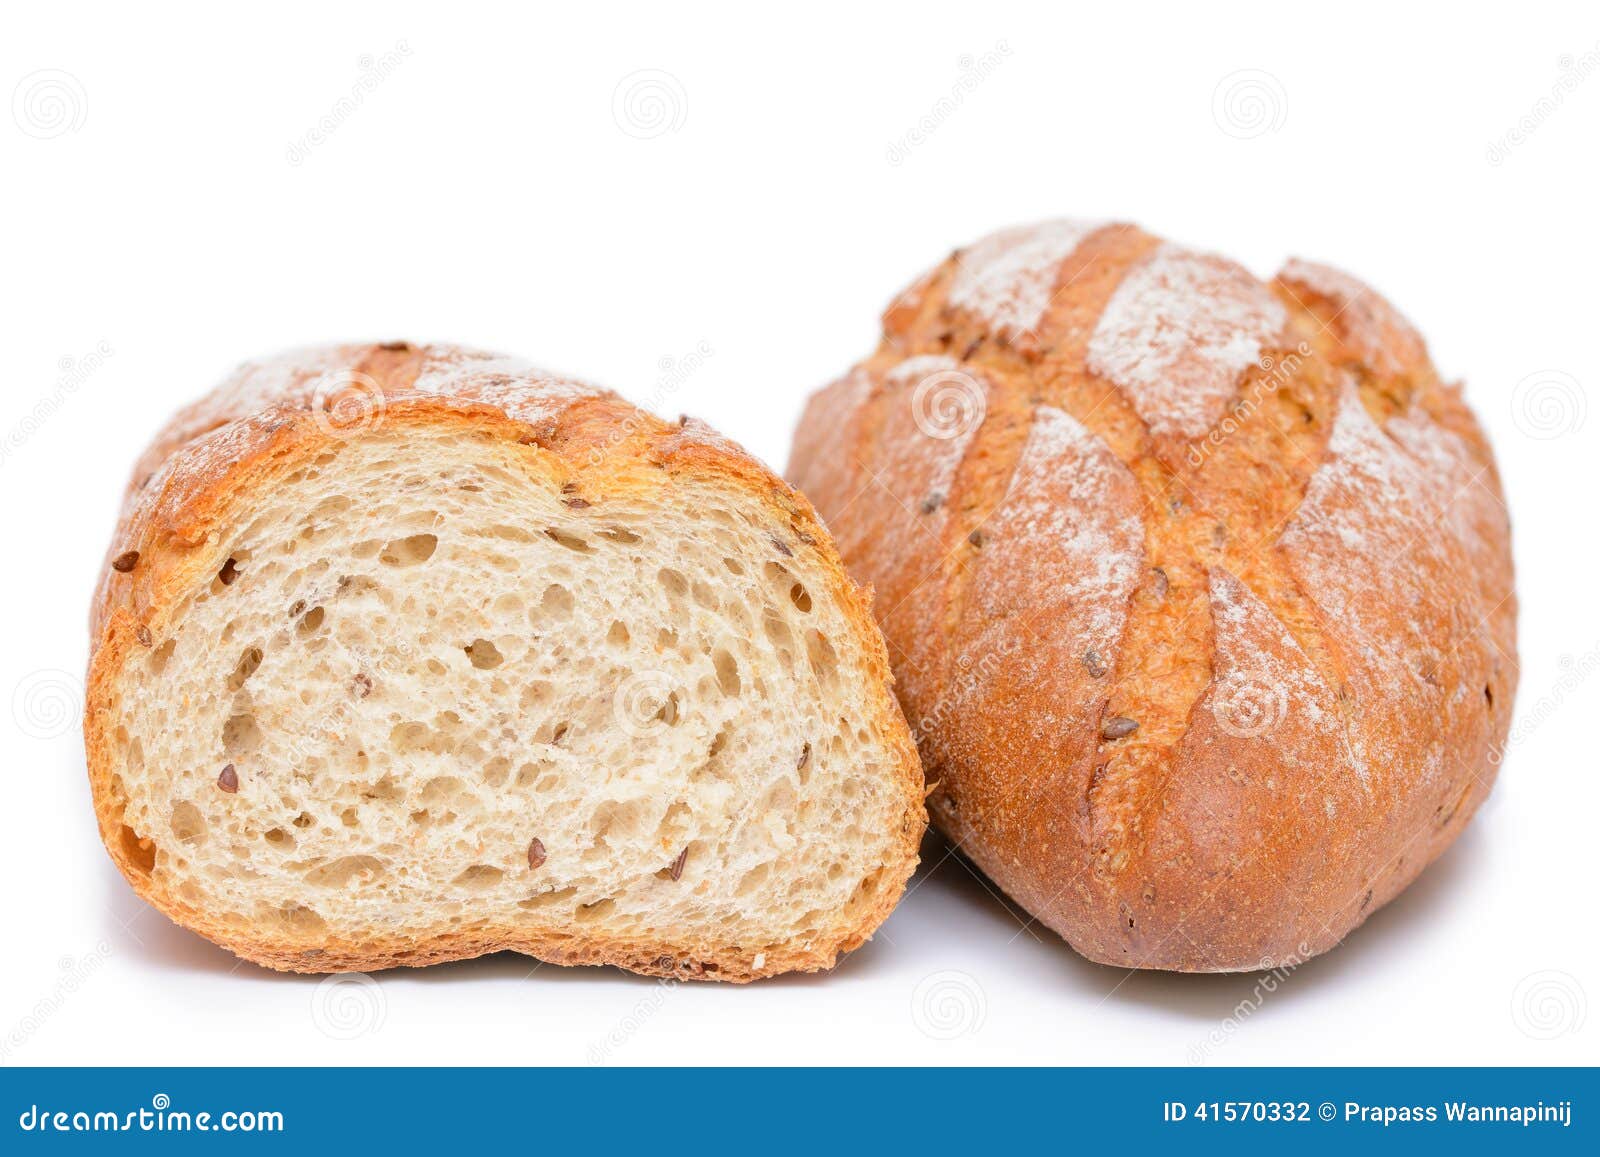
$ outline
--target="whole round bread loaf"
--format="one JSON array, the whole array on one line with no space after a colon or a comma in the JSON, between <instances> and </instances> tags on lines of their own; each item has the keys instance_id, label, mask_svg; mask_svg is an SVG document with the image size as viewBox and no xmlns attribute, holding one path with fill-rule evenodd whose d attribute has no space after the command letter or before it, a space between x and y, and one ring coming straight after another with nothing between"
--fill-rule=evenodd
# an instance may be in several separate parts
<instances>
[{"instance_id":1,"label":"whole round bread loaf","mask_svg":"<svg viewBox=\"0 0 1600 1157\"><path fill-rule=\"evenodd\" d=\"M882 638L808 503L744 452L697 421L664 422L604 390L544 373L516 360L452 347L392 343L307 350L248 364L163 430L137 466L95 600L85 733L94 803L107 849L138 893L176 921L273 968L330 971L424 964L510 948L555 963L608 963L654 975L734 981L830 966L886 918L914 867L925 815L915 751L891 689Z\"/></svg>"},{"instance_id":2,"label":"whole round bread loaf","mask_svg":"<svg viewBox=\"0 0 1600 1157\"><path fill-rule=\"evenodd\" d=\"M935 824L1015 900L1093 961L1196 972L1255 969L1325 951L1401 890L1458 836L1492 785L1518 679L1508 518L1490 448L1456 387L1441 382L1416 331L1383 297L1337 269L1296 260L1265 283L1230 261L1165 242L1129 225L1060 220L998 233L954 254L889 306L878 351L809 402L795 440L789 475L824 515L855 578L872 585L904 706L921 749Z\"/></svg>"}]
</instances>

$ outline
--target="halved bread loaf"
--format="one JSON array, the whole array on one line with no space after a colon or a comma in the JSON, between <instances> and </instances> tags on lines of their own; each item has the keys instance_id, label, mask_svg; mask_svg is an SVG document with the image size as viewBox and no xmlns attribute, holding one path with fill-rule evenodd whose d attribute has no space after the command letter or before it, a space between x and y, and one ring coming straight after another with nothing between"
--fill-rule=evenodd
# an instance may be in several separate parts
<instances>
[{"instance_id":1,"label":"halved bread loaf","mask_svg":"<svg viewBox=\"0 0 1600 1157\"><path fill-rule=\"evenodd\" d=\"M880 348L811 402L796 437L789 475L818 504L856 578L871 584L928 775L933 820L1013 898L1093 960L1134 967L1219 971L1268 967L1326 950L1402 889L1458 836L1494 780L1518 677L1509 528L1492 453L1458 388L1441 382L1416 331L1378 294L1340 271L1296 260L1269 282L1218 256L1190 251L1126 225L1056 220L987 237L923 276L886 311Z\"/></svg>"},{"instance_id":2,"label":"halved bread loaf","mask_svg":"<svg viewBox=\"0 0 1600 1157\"><path fill-rule=\"evenodd\" d=\"M421 964L510 949L559 963L609 963L649 974L732 980L823 968L867 938L893 907L914 865L924 817L915 751L891 691L883 641L806 500L700 422L664 423L611 394L492 355L396 343L307 351L248 366L173 422L140 461L95 603L86 736L95 805L109 852L139 893L171 917L247 958L279 969L330 971Z\"/></svg>"}]
</instances>

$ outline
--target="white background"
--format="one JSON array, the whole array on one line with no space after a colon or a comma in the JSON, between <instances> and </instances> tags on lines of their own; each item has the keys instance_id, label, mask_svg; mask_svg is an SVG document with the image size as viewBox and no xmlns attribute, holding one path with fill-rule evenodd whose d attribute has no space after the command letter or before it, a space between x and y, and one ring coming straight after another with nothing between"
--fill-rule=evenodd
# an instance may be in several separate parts
<instances>
[{"instance_id":1,"label":"white background","mask_svg":"<svg viewBox=\"0 0 1600 1157\"><path fill-rule=\"evenodd\" d=\"M1600 362L1596 352L1600 21L1592 4L1521 4L1490 19L1396 5L1126 6L744 5L672 15L655 3L601 13L453 4L279 5L243 10L48 3L8 7L0 33L0 206L0 475L5 519L0 660L0 1043L4 1063L461 1063L1032 1062L1087 1063L1596 1062L1600 940L1595 928L1600 599L1595 598ZM1498 449L1513 512L1522 612L1518 735L1493 796L1453 851L1345 943L1254 998L1261 977L1130 974L1085 963L1049 933L1020 921L956 858L925 875L872 943L825 977L677 988L603 969L564 970L509 955L331 988L243 965L136 902L97 843L76 730L87 608L127 469L167 414L245 357L311 341L413 337L501 348L708 419L780 469L803 398L873 346L879 309L918 271L993 228L1055 215L1110 216L1231 255L1267 275L1290 253L1342 264L1378 286L1421 326L1444 373L1462 378ZM347 117L334 111L388 52L398 61ZM703 342L712 354L663 400L659 379Z\"/></svg>"}]
</instances>

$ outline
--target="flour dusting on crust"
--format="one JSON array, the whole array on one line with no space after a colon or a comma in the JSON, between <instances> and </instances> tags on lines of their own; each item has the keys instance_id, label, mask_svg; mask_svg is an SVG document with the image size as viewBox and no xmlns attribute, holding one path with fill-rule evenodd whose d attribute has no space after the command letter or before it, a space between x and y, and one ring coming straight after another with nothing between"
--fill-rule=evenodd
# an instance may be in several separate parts
<instances>
[{"instance_id":1,"label":"flour dusting on crust","mask_svg":"<svg viewBox=\"0 0 1600 1157\"><path fill-rule=\"evenodd\" d=\"M1121 635L1129 598L1140 577L1144 532L1139 513L1137 484L1129 470L1102 440L1061 409L1038 408L1006 499L985 527L984 571L1008 577L990 591L1004 590L1019 605L1002 607L992 604L993 593L984 596L994 611L1019 611L1037 622L1035 629L1080 649L1090 647L1107 656Z\"/></svg>"},{"instance_id":2,"label":"flour dusting on crust","mask_svg":"<svg viewBox=\"0 0 1600 1157\"><path fill-rule=\"evenodd\" d=\"M1278 278L1293 288L1298 287L1333 302L1337 311L1332 323L1348 347L1369 367L1383 374L1400 374L1427 361L1425 343L1411 323L1386 299L1356 278L1336 268L1295 258L1286 263Z\"/></svg>"},{"instance_id":3,"label":"flour dusting on crust","mask_svg":"<svg viewBox=\"0 0 1600 1157\"><path fill-rule=\"evenodd\" d=\"M1481 498L1452 488L1462 470L1438 470L1452 449L1439 435L1424 434L1415 419L1391 420L1390 427L1404 442L1379 426L1365 409L1353 385L1346 385L1324 461L1311 478L1304 502L1280 540L1294 574L1329 621L1341 623L1356 714L1353 744L1365 764L1403 782L1425 786L1445 775L1436 744L1431 753L1409 750L1395 741L1393 720L1420 733L1477 734L1485 725L1480 707L1468 700L1490 677L1493 657L1482 629L1489 611L1473 565L1489 549L1479 536L1504 535L1489 512L1466 514Z\"/></svg>"},{"instance_id":4,"label":"flour dusting on crust","mask_svg":"<svg viewBox=\"0 0 1600 1157\"><path fill-rule=\"evenodd\" d=\"M908 412L919 434L914 444L922 466L921 482L941 494L947 494L961 461L987 410L988 382L956 360L942 355L925 355L907 359L890 370L886 377L890 387L905 393Z\"/></svg>"},{"instance_id":5,"label":"flour dusting on crust","mask_svg":"<svg viewBox=\"0 0 1600 1157\"><path fill-rule=\"evenodd\" d=\"M535 425L552 419L574 401L607 393L598 387L541 370L517 357L432 345L426 349L427 358L411 387L415 392L440 395L452 401L490 405L519 421Z\"/></svg>"},{"instance_id":6,"label":"flour dusting on crust","mask_svg":"<svg viewBox=\"0 0 1600 1157\"><path fill-rule=\"evenodd\" d=\"M1371 598L1373 590L1384 591L1387 599L1404 599L1416 582L1417 565L1408 547L1424 526L1415 509L1421 486L1413 467L1373 421L1353 389L1347 386L1337 412L1324 459L1310 478L1302 504L1280 539L1280 545L1303 565L1312 595L1330 618L1350 625L1364 642L1370 662L1385 659L1391 617L1385 601Z\"/></svg>"},{"instance_id":7,"label":"flour dusting on crust","mask_svg":"<svg viewBox=\"0 0 1600 1157\"><path fill-rule=\"evenodd\" d=\"M1324 951L1393 897L1458 835L1495 778L1517 685L1512 561L1492 454L1458 390L1441 385L1416 334L1374 294L1338 272L1298 262L1264 285L1238 266L1118 225L1049 252L1049 227L999 234L944 262L885 314L882 342L863 367L880 390L847 437L838 430L847 395L837 384L812 400L795 443L797 477L831 520L854 573L873 584L904 707L915 724L938 826L1001 890L1091 959L1118 966L1225 972ZM962 371L986 379L991 414L968 443L938 445L910 420L914 382L890 392L889 367L915 355L956 353ZM1283 384L1305 413L1266 414L1247 432L1236 404ZM1244 434L1209 444L1197 486L1186 486L1183 450L1235 415ZM1295 349L1295 374L1265 379Z\"/></svg>"},{"instance_id":8,"label":"flour dusting on crust","mask_svg":"<svg viewBox=\"0 0 1600 1157\"><path fill-rule=\"evenodd\" d=\"M360 346L301 347L276 356L244 362L209 394L179 411L152 444L141 463L147 473L160 466L172 449L235 419L287 404L302 407L313 391L307 385L325 376L351 372L357 363Z\"/></svg>"},{"instance_id":9,"label":"flour dusting on crust","mask_svg":"<svg viewBox=\"0 0 1600 1157\"><path fill-rule=\"evenodd\" d=\"M947 300L952 305L975 314L1005 334L1015 335L1036 330L1055 293L1060 267L1088 236L1107 222L1059 219L1032 226L1013 228L992 234L957 254L957 270L950 284Z\"/></svg>"},{"instance_id":10,"label":"flour dusting on crust","mask_svg":"<svg viewBox=\"0 0 1600 1157\"><path fill-rule=\"evenodd\" d=\"M175 450L224 425L241 419L322 409L332 410L337 424L344 420L340 407L348 406L362 427L379 423L385 406L423 395L462 408L477 404L495 407L513 419L533 425L553 420L571 401L609 393L601 388L544 371L519 358L445 345L411 346L348 345L297 349L275 357L245 362L214 391L179 413L151 446L140 463L143 474L153 474ZM397 371L395 357L417 359L414 373ZM391 357L385 366L377 363L386 350Z\"/></svg>"},{"instance_id":11,"label":"flour dusting on crust","mask_svg":"<svg viewBox=\"0 0 1600 1157\"><path fill-rule=\"evenodd\" d=\"M1272 291L1232 261L1165 243L1130 270L1113 295L1089 342L1087 368L1119 387L1154 434L1195 439L1207 433L1233 397L1240 374L1259 360L1264 350L1280 341L1288 315Z\"/></svg>"},{"instance_id":12,"label":"flour dusting on crust","mask_svg":"<svg viewBox=\"0 0 1600 1157\"><path fill-rule=\"evenodd\" d=\"M1365 786L1369 784L1368 770L1351 748L1334 694L1286 626L1247 585L1219 566L1211 569L1209 591L1215 634L1213 681L1206 703L1222 732L1246 740L1261 738L1285 726L1297 736L1297 744L1280 746L1274 751L1314 749L1337 754L1337 766L1309 766L1298 769L1319 780L1352 769Z\"/></svg>"}]
</instances>

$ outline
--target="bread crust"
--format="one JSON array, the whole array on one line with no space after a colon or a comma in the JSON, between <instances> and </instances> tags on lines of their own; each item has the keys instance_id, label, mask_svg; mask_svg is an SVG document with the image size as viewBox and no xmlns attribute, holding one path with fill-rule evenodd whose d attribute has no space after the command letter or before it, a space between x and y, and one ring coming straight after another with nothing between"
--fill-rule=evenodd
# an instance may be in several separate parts
<instances>
[{"instance_id":1,"label":"bread crust","mask_svg":"<svg viewBox=\"0 0 1600 1157\"><path fill-rule=\"evenodd\" d=\"M141 457L132 475L91 611L91 645L84 724L89 776L102 839L113 861L141 897L176 922L261 965L297 972L341 972L424 965L509 950L558 964L608 964L651 976L743 982L794 970L820 971L868 939L893 908L915 866L926 819L920 765L895 696L885 647L870 614L870 594L851 581L809 502L740 448L694 419L664 422L608 391L544 373L511 359L450 346L385 343L302 350L242 367L209 395L177 414ZM809 944L729 945L687 938L680 941L531 933L528 929L490 923L453 930L425 940L400 935L352 940L321 932L296 939L190 905L168 890L151 870L157 847L124 824L115 739L128 658L157 644L173 605L223 563L220 532L247 496L306 465L331 446L380 424L385 430L424 427L471 433L522 445L533 467L561 484L580 482L585 494L626 499L676 478L715 481L758 498L789 552L808 552L826 574L871 674L865 692L871 724L891 742L904 803L892 858L884 866L875 897Z\"/></svg>"},{"instance_id":2,"label":"bread crust","mask_svg":"<svg viewBox=\"0 0 1600 1157\"><path fill-rule=\"evenodd\" d=\"M1268 283L1218 256L1191 253L1129 226L1056 222L1000 233L952 255L888 307L877 352L811 399L797 432L787 476L816 502L856 579L874 586L903 704L922 753L935 825L1021 905L1095 962L1186 971L1248 970L1296 961L1328 949L1396 894L1453 841L1491 788L1505 739L1518 675L1509 524L1491 451L1457 387L1441 382L1415 329L1384 299L1341 271L1296 260Z\"/></svg>"}]
</instances>

